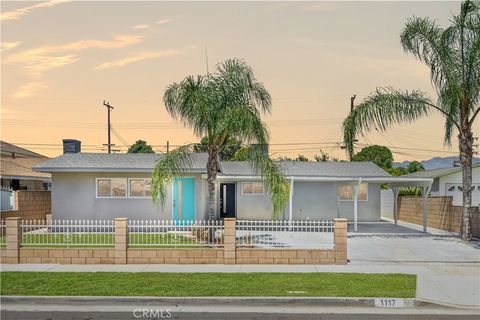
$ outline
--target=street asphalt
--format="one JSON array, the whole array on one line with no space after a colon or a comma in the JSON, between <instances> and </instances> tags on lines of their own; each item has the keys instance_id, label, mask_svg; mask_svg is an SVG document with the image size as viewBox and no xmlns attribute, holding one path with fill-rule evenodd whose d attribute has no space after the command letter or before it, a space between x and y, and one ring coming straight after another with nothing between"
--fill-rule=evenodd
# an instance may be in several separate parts
<instances>
[{"instance_id":1,"label":"street asphalt","mask_svg":"<svg viewBox=\"0 0 480 320\"><path fill-rule=\"evenodd\" d=\"M223 312L215 313L211 313L202 312L196 313L192 312L186 313L175 313L168 317L163 318L159 317L155 318L137 318L132 313L118 312L78 312L49 311L45 312L2 312L1 315L2 320L17 320L21 319L36 320L125 320L148 319L180 319L211 320L230 319L228 320L245 319L278 320L288 319L315 320L408 320L449 320L453 319L464 320L477 320L479 315L450 315L428 314L328 314L271 313L227 313Z\"/></svg>"}]
</instances>

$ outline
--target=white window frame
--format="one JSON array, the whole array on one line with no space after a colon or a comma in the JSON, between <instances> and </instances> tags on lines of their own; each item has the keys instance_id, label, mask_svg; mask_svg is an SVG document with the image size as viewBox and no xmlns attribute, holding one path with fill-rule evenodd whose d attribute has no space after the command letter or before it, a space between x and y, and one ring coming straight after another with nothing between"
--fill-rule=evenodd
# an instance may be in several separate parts
<instances>
[{"instance_id":1,"label":"white window frame","mask_svg":"<svg viewBox=\"0 0 480 320\"><path fill-rule=\"evenodd\" d=\"M97 177L95 180L95 195L97 199L127 199L129 193L128 178L120 177ZM98 193L98 180L108 180L111 179L125 179L126 183L126 189L125 196L121 197L107 196L99 196Z\"/></svg>"},{"instance_id":2,"label":"white window frame","mask_svg":"<svg viewBox=\"0 0 480 320\"><path fill-rule=\"evenodd\" d=\"M144 178L140 177L136 178L134 177L130 177L132 178L128 178L128 194L127 192L128 198L137 199L150 199L152 198L151 194L150 196L131 196L130 190L131 192L131 186L130 181L133 180L143 180L144 182L144 184L146 180L150 180L151 183L152 179L150 178ZM144 195L145 193L145 188L144 189ZM145 183L144 185L145 187Z\"/></svg>"},{"instance_id":3,"label":"white window frame","mask_svg":"<svg viewBox=\"0 0 480 320\"><path fill-rule=\"evenodd\" d=\"M337 200L343 202L352 202L354 201L353 192L353 185L338 185L337 188L336 192L337 194ZM348 186L352 187L352 199L341 199L339 193L339 188L344 187L348 187ZM357 198L358 203L359 202L364 202L368 201L369 187L369 183L365 182L360 183L366 185L366 199L363 199Z\"/></svg>"},{"instance_id":4,"label":"white window frame","mask_svg":"<svg viewBox=\"0 0 480 320\"><path fill-rule=\"evenodd\" d=\"M259 181L245 181L241 183L241 195L250 196L261 196L265 194L265 187L263 182ZM255 183L260 183L262 186L262 193L253 193L254 188L253 185ZM248 184L246 183L251 183L252 185L252 193L244 193L244 187L243 189L244 184Z\"/></svg>"}]
</instances>

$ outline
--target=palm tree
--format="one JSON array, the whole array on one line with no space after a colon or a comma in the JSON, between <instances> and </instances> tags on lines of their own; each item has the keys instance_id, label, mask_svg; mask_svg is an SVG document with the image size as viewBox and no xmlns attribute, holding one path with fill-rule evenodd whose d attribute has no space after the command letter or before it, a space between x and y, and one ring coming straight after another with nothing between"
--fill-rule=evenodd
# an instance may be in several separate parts
<instances>
[{"instance_id":1,"label":"palm tree","mask_svg":"<svg viewBox=\"0 0 480 320\"><path fill-rule=\"evenodd\" d=\"M268 150L269 135L265 124L261 118L261 113L269 113L271 109L271 97L263 84L257 81L251 68L243 60L231 59L217 65L215 73L196 77L190 76L178 83L173 83L166 88L163 99L167 110L172 117L190 127L198 137L206 137L208 144L207 178L208 190L208 219L215 219L215 194L217 173L219 169L219 155L226 146L229 139L235 139L241 143L255 145L249 149L249 161L254 169L262 178L273 204L275 216L286 207L289 195L289 185L280 168L268 156L265 151ZM168 187L174 178L182 175L191 164L191 158L194 151L192 145L184 145L167 154L156 163L152 176L153 201L165 203Z\"/></svg>"},{"instance_id":2,"label":"palm tree","mask_svg":"<svg viewBox=\"0 0 480 320\"><path fill-rule=\"evenodd\" d=\"M435 102L420 90L406 91L389 88L379 88L354 109L343 123L344 137L348 153L352 155L354 151L354 139L359 134L364 135L373 129L384 131L393 125L412 122L433 112L438 112L445 117L444 143L450 145L453 132L458 132L460 162L462 166L463 190L463 219L462 236L466 241L471 239L471 204L473 137L472 127L480 111L479 105L480 95L480 1L469 1L462 2L459 16L453 16L452 24L444 29L438 26L436 21L426 18L413 17L408 20L401 34L401 42L405 51L412 54L429 67L432 81L438 96Z\"/></svg>"}]
</instances>

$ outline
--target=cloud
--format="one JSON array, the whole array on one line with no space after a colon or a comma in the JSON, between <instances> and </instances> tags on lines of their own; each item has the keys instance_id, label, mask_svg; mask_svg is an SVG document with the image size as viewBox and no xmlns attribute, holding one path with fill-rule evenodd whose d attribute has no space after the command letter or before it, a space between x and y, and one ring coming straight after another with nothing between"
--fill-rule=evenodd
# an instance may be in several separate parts
<instances>
[{"instance_id":1,"label":"cloud","mask_svg":"<svg viewBox=\"0 0 480 320\"><path fill-rule=\"evenodd\" d=\"M322 46L323 46L323 43L315 41L315 40L307 38L291 38L290 41L294 42L311 46L317 46L315 47Z\"/></svg>"},{"instance_id":2,"label":"cloud","mask_svg":"<svg viewBox=\"0 0 480 320\"><path fill-rule=\"evenodd\" d=\"M132 27L133 29L140 30L149 28L149 26L145 24L141 24L143 25L137 25Z\"/></svg>"},{"instance_id":3,"label":"cloud","mask_svg":"<svg viewBox=\"0 0 480 320\"><path fill-rule=\"evenodd\" d=\"M0 45L0 52L1 52L12 49L20 45L22 43L19 41L15 41L17 42L2 42Z\"/></svg>"},{"instance_id":4,"label":"cloud","mask_svg":"<svg viewBox=\"0 0 480 320\"><path fill-rule=\"evenodd\" d=\"M152 52L147 52L134 55L120 59L108 62L103 63L93 68L96 70L100 70L107 69L124 66L141 61L155 59L163 57L174 56L181 54L181 50L164 50L166 51Z\"/></svg>"},{"instance_id":5,"label":"cloud","mask_svg":"<svg viewBox=\"0 0 480 320\"><path fill-rule=\"evenodd\" d=\"M30 72L37 73L42 72L48 69L67 65L75 62L79 60L78 55L71 53L82 50L95 48L102 49L114 49L126 47L140 42L143 40L143 36L137 35L117 35L110 41L93 39L77 41L60 45L52 46L43 46L13 54L8 56L4 59L4 63L9 64L23 64Z\"/></svg>"},{"instance_id":6,"label":"cloud","mask_svg":"<svg viewBox=\"0 0 480 320\"><path fill-rule=\"evenodd\" d=\"M178 19L182 17L180 16L176 16L166 19L160 20L154 23L157 24L165 24Z\"/></svg>"},{"instance_id":7,"label":"cloud","mask_svg":"<svg viewBox=\"0 0 480 320\"><path fill-rule=\"evenodd\" d=\"M39 82L30 82L20 87L12 96L14 98L25 98L31 96L35 94L40 90L47 87L43 83Z\"/></svg>"},{"instance_id":8,"label":"cloud","mask_svg":"<svg viewBox=\"0 0 480 320\"><path fill-rule=\"evenodd\" d=\"M27 14L36 9L52 7L62 3L69 2L69 0L50 0L52 1L40 2L42 3L37 3L28 7L21 8L16 10L7 12L1 13L0 18L1 21L7 21L16 20L20 19L23 15Z\"/></svg>"}]
</instances>

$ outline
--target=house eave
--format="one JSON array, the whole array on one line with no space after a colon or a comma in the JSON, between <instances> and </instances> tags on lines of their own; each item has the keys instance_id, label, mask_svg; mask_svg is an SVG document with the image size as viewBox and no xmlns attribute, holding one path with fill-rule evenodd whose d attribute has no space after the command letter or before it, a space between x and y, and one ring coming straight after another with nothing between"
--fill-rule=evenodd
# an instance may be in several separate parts
<instances>
[{"instance_id":1,"label":"house eave","mask_svg":"<svg viewBox=\"0 0 480 320\"><path fill-rule=\"evenodd\" d=\"M71 173L77 173L98 172L122 173L152 173L153 168L56 168L42 167L32 168L33 171L37 172L56 173L54 172ZM199 169L191 169L184 172L187 173L205 173L205 170Z\"/></svg>"},{"instance_id":2,"label":"house eave","mask_svg":"<svg viewBox=\"0 0 480 320\"><path fill-rule=\"evenodd\" d=\"M409 185L413 184L426 185L433 183L433 178L417 178L395 177L363 177L359 176L355 177L331 177L309 176L291 176L287 175L286 178L290 180L301 181L324 182L346 182L344 183L361 181L364 182L377 183L402 184ZM263 178L260 176L232 175L221 175L217 176L218 180L260 180ZM206 178L206 175L202 175L203 178Z\"/></svg>"},{"instance_id":3,"label":"house eave","mask_svg":"<svg viewBox=\"0 0 480 320\"><path fill-rule=\"evenodd\" d=\"M52 178L48 177L44 177L30 176L12 175L1 175L0 173L0 178L3 179L10 179L27 180L46 181L50 182Z\"/></svg>"}]
</instances>

